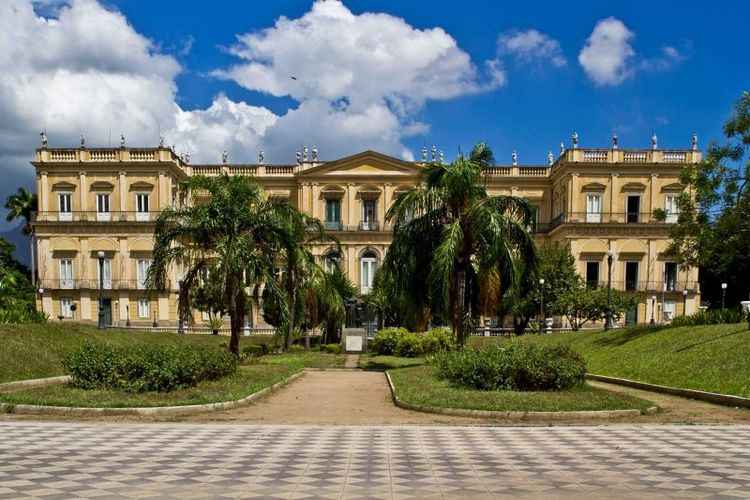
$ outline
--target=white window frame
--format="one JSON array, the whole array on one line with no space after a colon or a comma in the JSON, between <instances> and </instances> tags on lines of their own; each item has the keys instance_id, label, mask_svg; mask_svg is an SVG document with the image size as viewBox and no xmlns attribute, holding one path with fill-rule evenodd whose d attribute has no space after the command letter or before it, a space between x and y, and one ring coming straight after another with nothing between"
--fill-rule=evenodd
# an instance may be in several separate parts
<instances>
[{"instance_id":1,"label":"white window frame","mask_svg":"<svg viewBox=\"0 0 750 500\"><path fill-rule=\"evenodd\" d=\"M676 314L676 300L665 300L663 304L663 320L669 322L675 318Z\"/></svg>"},{"instance_id":2,"label":"white window frame","mask_svg":"<svg viewBox=\"0 0 750 500\"><path fill-rule=\"evenodd\" d=\"M143 319L150 319L150 303L149 299L145 298L140 298L137 302L137 314L138 318Z\"/></svg>"},{"instance_id":3,"label":"white window frame","mask_svg":"<svg viewBox=\"0 0 750 500\"><path fill-rule=\"evenodd\" d=\"M146 192L135 192L136 216L136 221L142 222L146 222L150 221L150 193Z\"/></svg>"},{"instance_id":4,"label":"white window frame","mask_svg":"<svg viewBox=\"0 0 750 500\"><path fill-rule=\"evenodd\" d=\"M73 318L73 312L72 308L73 304L73 300L69 297L60 297L60 315L64 318Z\"/></svg>"},{"instance_id":5,"label":"white window frame","mask_svg":"<svg viewBox=\"0 0 750 500\"><path fill-rule=\"evenodd\" d=\"M72 201L73 193L67 191L65 192L58 192L58 221L72 221Z\"/></svg>"},{"instance_id":6,"label":"white window frame","mask_svg":"<svg viewBox=\"0 0 750 500\"><path fill-rule=\"evenodd\" d=\"M362 257L360 260L360 283L361 293L368 294L372 289L375 274L377 266L377 258L373 257ZM370 273L366 275L365 269L369 267L368 271Z\"/></svg>"},{"instance_id":7,"label":"white window frame","mask_svg":"<svg viewBox=\"0 0 750 500\"><path fill-rule=\"evenodd\" d=\"M73 289L75 284L74 276L73 259L69 258L63 258L59 260L59 273L60 289Z\"/></svg>"},{"instance_id":8,"label":"white window frame","mask_svg":"<svg viewBox=\"0 0 750 500\"><path fill-rule=\"evenodd\" d=\"M668 223L677 223L679 215L679 210L678 201L679 195L675 194L665 194L665 211L666 215L665 222Z\"/></svg>"},{"instance_id":9,"label":"white window frame","mask_svg":"<svg viewBox=\"0 0 750 500\"><path fill-rule=\"evenodd\" d=\"M97 221L111 221L111 197L110 193L96 193Z\"/></svg>"},{"instance_id":10,"label":"white window frame","mask_svg":"<svg viewBox=\"0 0 750 500\"><path fill-rule=\"evenodd\" d=\"M152 259L139 258L136 262L137 288L140 289L146 289L146 281L148 270L152 263Z\"/></svg>"},{"instance_id":11,"label":"white window frame","mask_svg":"<svg viewBox=\"0 0 750 500\"><path fill-rule=\"evenodd\" d=\"M586 223L602 223L602 193L586 193Z\"/></svg>"},{"instance_id":12,"label":"white window frame","mask_svg":"<svg viewBox=\"0 0 750 500\"><path fill-rule=\"evenodd\" d=\"M362 225L363 230L370 230L375 229L377 224L378 200L370 198L366 198L362 200L362 211L361 215ZM372 204L372 217L368 218L367 215L367 211L366 207L368 204Z\"/></svg>"},{"instance_id":13,"label":"white window frame","mask_svg":"<svg viewBox=\"0 0 750 500\"><path fill-rule=\"evenodd\" d=\"M112 290L112 259L106 257L102 259L102 266L100 267L99 259L96 257L97 278L96 287L97 289L101 283L102 289L107 290ZM103 276L101 276L102 269L103 267Z\"/></svg>"}]
</instances>

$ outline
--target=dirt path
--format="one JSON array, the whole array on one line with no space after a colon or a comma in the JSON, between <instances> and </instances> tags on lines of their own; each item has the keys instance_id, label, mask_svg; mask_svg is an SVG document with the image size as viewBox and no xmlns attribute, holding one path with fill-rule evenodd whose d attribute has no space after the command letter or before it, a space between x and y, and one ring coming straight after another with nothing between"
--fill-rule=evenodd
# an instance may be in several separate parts
<instances>
[{"instance_id":1,"label":"dirt path","mask_svg":"<svg viewBox=\"0 0 750 500\"><path fill-rule=\"evenodd\" d=\"M223 412L208 413L186 418L191 421L218 421L275 424L347 424L351 425L404 424L438 424L442 423L475 425L483 422L478 419L449 417L409 411L397 407L393 404L385 375L379 372L357 371L311 371L276 393L253 405Z\"/></svg>"}]
</instances>

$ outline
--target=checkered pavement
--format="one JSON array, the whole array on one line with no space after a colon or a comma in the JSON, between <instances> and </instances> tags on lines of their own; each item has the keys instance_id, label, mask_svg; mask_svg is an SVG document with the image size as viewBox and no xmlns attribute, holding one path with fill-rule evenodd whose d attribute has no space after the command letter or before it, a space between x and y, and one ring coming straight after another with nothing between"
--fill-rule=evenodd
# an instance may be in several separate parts
<instances>
[{"instance_id":1,"label":"checkered pavement","mask_svg":"<svg viewBox=\"0 0 750 500\"><path fill-rule=\"evenodd\" d=\"M495 498L514 497L559 498L750 498L750 426L654 426L548 427L385 427L198 425L174 424L88 424L57 422L0 421L0 498L267 498L312 499L325 498Z\"/></svg>"}]
</instances>

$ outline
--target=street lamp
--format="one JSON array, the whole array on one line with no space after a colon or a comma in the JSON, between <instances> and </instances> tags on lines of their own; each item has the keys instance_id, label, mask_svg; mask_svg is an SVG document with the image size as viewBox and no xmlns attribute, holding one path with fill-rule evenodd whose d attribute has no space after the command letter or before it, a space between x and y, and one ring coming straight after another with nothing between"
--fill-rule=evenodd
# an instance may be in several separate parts
<instances>
[{"instance_id":1,"label":"street lamp","mask_svg":"<svg viewBox=\"0 0 750 500\"><path fill-rule=\"evenodd\" d=\"M688 290L686 289L682 291L683 297L683 316L687 316L687 302Z\"/></svg>"},{"instance_id":2,"label":"street lamp","mask_svg":"<svg viewBox=\"0 0 750 500\"><path fill-rule=\"evenodd\" d=\"M540 307L540 334L544 334L546 329L546 325L544 309L544 287L545 279L540 277L539 282L541 294Z\"/></svg>"},{"instance_id":3,"label":"street lamp","mask_svg":"<svg viewBox=\"0 0 750 500\"><path fill-rule=\"evenodd\" d=\"M656 302L657 298L655 294L651 297L652 301L652 313L650 323L652 325L656 324L655 323L655 316Z\"/></svg>"},{"instance_id":4,"label":"street lamp","mask_svg":"<svg viewBox=\"0 0 750 500\"><path fill-rule=\"evenodd\" d=\"M105 329L105 323L102 291L103 287L104 261L105 254L102 250L97 252L99 271L99 276L98 299L98 329Z\"/></svg>"},{"instance_id":5,"label":"street lamp","mask_svg":"<svg viewBox=\"0 0 750 500\"><path fill-rule=\"evenodd\" d=\"M722 311L722 315L723 317L725 306L725 298L726 292L728 285L726 282L722 282L724 283L721 283L722 292L721 307Z\"/></svg>"},{"instance_id":6,"label":"street lamp","mask_svg":"<svg viewBox=\"0 0 750 500\"><path fill-rule=\"evenodd\" d=\"M611 305L612 299L612 291L611 287L612 281L612 270L613 258L614 254L612 250L608 250L607 254L608 272L608 278L607 287L608 291L607 300L607 311L604 329L609 331L613 326L612 309Z\"/></svg>"}]
</instances>

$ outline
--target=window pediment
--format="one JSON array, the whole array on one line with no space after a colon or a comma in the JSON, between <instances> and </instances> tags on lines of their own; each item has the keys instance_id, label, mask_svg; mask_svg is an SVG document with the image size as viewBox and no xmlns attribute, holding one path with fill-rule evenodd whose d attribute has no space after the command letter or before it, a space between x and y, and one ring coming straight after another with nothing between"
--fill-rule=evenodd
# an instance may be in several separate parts
<instances>
[{"instance_id":1,"label":"window pediment","mask_svg":"<svg viewBox=\"0 0 750 500\"><path fill-rule=\"evenodd\" d=\"M72 183L63 181L61 181L52 185L52 191L72 191L76 189L76 185Z\"/></svg>"},{"instance_id":2,"label":"window pediment","mask_svg":"<svg viewBox=\"0 0 750 500\"><path fill-rule=\"evenodd\" d=\"M337 199L341 198L345 195L346 191L343 187L336 185L327 185L322 189L320 194L321 198L328 199Z\"/></svg>"},{"instance_id":3,"label":"window pediment","mask_svg":"<svg viewBox=\"0 0 750 500\"><path fill-rule=\"evenodd\" d=\"M666 185L661 188L661 192L668 193L679 193L683 191L684 191L685 186L679 183L673 183Z\"/></svg>"},{"instance_id":4,"label":"window pediment","mask_svg":"<svg viewBox=\"0 0 750 500\"><path fill-rule=\"evenodd\" d=\"M97 182L93 182L90 186L91 190L104 191L111 191L114 189L114 185L112 183L105 181L95 181Z\"/></svg>"},{"instance_id":5,"label":"window pediment","mask_svg":"<svg viewBox=\"0 0 750 500\"><path fill-rule=\"evenodd\" d=\"M605 185L597 182L586 183L582 188L582 192L601 192L605 191L606 187Z\"/></svg>"},{"instance_id":6,"label":"window pediment","mask_svg":"<svg viewBox=\"0 0 750 500\"><path fill-rule=\"evenodd\" d=\"M644 184L636 182L631 182L624 184L622 187L622 192L640 192L645 191L646 187Z\"/></svg>"},{"instance_id":7,"label":"window pediment","mask_svg":"<svg viewBox=\"0 0 750 500\"><path fill-rule=\"evenodd\" d=\"M130 190L133 191L152 191L154 187L155 186L151 183L144 181L136 181L138 182L131 183L130 186Z\"/></svg>"},{"instance_id":8,"label":"window pediment","mask_svg":"<svg viewBox=\"0 0 750 500\"><path fill-rule=\"evenodd\" d=\"M359 188L357 192L357 197L364 199L372 199L377 198L381 195L381 191L378 187L365 185Z\"/></svg>"}]
</instances>

